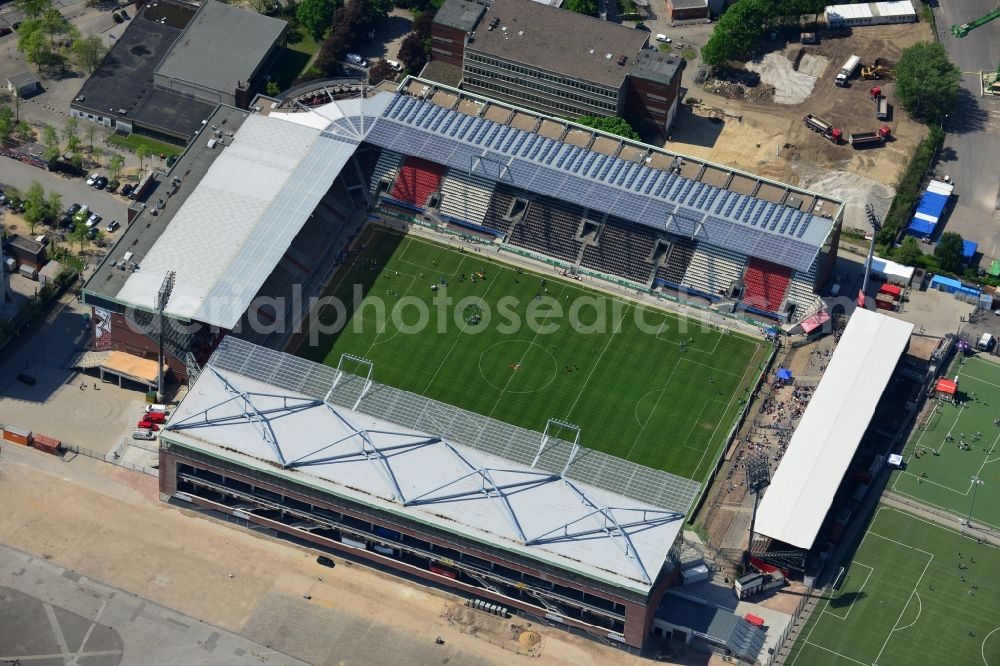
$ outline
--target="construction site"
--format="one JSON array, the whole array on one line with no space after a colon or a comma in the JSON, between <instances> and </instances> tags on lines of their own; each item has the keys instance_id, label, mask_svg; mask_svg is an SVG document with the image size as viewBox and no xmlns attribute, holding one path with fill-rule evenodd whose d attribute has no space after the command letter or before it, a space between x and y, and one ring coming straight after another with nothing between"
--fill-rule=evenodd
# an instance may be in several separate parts
<instances>
[{"instance_id":1,"label":"construction site","mask_svg":"<svg viewBox=\"0 0 1000 666\"><path fill-rule=\"evenodd\" d=\"M898 25L877 25L822 31L815 44L802 44L799 31L779 33L777 39L766 42L757 57L717 79L710 77L699 87L691 89L668 145L671 149L703 159L726 161L734 166L797 185L830 193L848 202L844 219L845 227L865 228L864 203L870 200L883 215L892 200L896 180L926 131L924 126L910 119L896 102L892 68L904 49L915 43L932 40L932 28L925 23ZM838 84L837 77L854 55L858 60L843 85ZM829 128L821 130L804 120L811 115ZM879 99L873 98L872 87L877 87L884 109L879 113Z\"/></svg>"}]
</instances>

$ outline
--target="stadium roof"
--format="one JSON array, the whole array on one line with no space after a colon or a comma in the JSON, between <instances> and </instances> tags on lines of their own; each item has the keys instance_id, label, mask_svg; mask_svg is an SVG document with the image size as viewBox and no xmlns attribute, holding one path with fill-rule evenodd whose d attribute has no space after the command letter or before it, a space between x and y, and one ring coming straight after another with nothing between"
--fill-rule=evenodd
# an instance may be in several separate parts
<instances>
[{"instance_id":1,"label":"stadium roof","mask_svg":"<svg viewBox=\"0 0 1000 666\"><path fill-rule=\"evenodd\" d=\"M204 322L229 329L235 326L260 288L356 148L359 140L347 132L333 134L289 120L290 115L250 115L227 145L217 145L215 150L222 151L145 256L136 258L142 269L130 275L116 298L144 309L154 309L156 296L167 271L175 271L175 286L165 311L172 316Z\"/></svg>"},{"instance_id":2,"label":"stadium roof","mask_svg":"<svg viewBox=\"0 0 1000 666\"><path fill-rule=\"evenodd\" d=\"M367 133L365 140L403 154L416 156L507 183L518 188L564 200L677 235L686 236L744 254L760 257L807 273L833 226L833 220L686 178L674 173L601 153L433 104L410 96L397 94L388 104L384 116Z\"/></svg>"},{"instance_id":3,"label":"stadium roof","mask_svg":"<svg viewBox=\"0 0 1000 666\"><path fill-rule=\"evenodd\" d=\"M914 325L875 312L858 308L854 312L821 381L807 407L759 507L756 524L757 533L803 549L811 549L837 490L868 427L878 402L910 338Z\"/></svg>"},{"instance_id":4,"label":"stadium roof","mask_svg":"<svg viewBox=\"0 0 1000 666\"><path fill-rule=\"evenodd\" d=\"M210 90L233 94L239 82L249 79L286 28L285 21L211 0L207 0L184 29L155 70L157 75L192 83Z\"/></svg>"},{"instance_id":5,"label":"stadium roof","mask_svg":"<svg viewBox=\"0 0 1000 666\"><path fill-rule=\"evenodd\" d=\"M589 81L616 89L621 86L628 72L627 64L619 64L620 57L626 55L628 64L647 42L650 33L529 0L495 0L472 38L466 46L466 52L476 51L576 79ZM495 28L489 28L497 20Z\"/></svg>"},{"instance_id":6,"label":"stadium roof","mask_svg":"<svg viewBox=\"0 0 1000 666\"><path fill-rule=\"evenodd\" d=\"M249 375L268 368L242 373L218 367L211 360L176 410L161 437L171 442L352 500L377 507L408 520L422 523L621 587L647 594L658 575L683 525L684 514L648 506L541 469L528 467L451 441L332 404L321 398L289 390Z\"/></svg>"}]
</instances>

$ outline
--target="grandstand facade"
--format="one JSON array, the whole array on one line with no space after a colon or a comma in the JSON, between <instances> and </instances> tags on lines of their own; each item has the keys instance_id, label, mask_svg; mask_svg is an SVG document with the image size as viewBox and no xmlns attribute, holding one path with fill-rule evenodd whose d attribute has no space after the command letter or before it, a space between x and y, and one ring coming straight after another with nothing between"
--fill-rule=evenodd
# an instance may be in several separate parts
<instances>
[{"instance_id":1,"label":"grandstand facade","mask_svg":"<svg viewBox=\"0 0 1000 666\"><path fill-rule=\"evenodd\" d=\"M163 498L178 500L329 552L346 553L495 604L511 612L521 611L621 646L641 648L650 632L661 597L681 573L674 546L699 485L694 482L578 447L358 377L230 337L223 341L161 433L160 490Z\"/></svg>"}]
</instances>

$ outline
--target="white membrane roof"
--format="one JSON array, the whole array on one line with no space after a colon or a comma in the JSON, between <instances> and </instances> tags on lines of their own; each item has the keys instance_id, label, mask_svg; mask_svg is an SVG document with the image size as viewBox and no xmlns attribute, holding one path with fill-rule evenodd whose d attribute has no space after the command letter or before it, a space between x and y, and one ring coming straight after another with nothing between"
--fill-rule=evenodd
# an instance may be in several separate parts
<instances>
[{"instance_id":1,"label":"white membrane roof","mask_svg":"<svg viewBox=\"0 0 1000 666\"><path fill-rule=\"evenodd\" d=\"M162 435L164 440L315 488L483 543L617 586L648 594L681 528L684 516L514 462L434 436L341 407L215 366L211 360L172 416Z\"/></svg>"},{"instance_id":2,"label":"white membrane roof","mask_svg":"<svg viewBox=\"0 0 1000 666\"><path fill-rule=\"evenodd\" d=\"M835 494L868 427L876 407L909 341L914 325L875 312L858 308L854 312L818 387L808 405L758 509L756 528L758 533L803 549L811 549Z\"/></svg>"}]
</instances>

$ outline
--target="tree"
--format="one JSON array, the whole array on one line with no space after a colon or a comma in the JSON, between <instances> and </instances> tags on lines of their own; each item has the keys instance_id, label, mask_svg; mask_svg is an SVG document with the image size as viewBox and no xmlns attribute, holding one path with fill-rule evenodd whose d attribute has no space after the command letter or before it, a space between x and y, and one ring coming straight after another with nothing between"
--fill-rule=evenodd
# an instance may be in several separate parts
<instances>
[{"instance_id":1,"label":"tree","mask_svg":"<svg viewBox=\"0 0 1000 666\"><path fill-rule=\"evenodd\" d=\"M893 259L899 263L910 266L914 266L920 264L923 257L924 256L915 238L911 236L907 236L902 243L893 254Z\"/></svg>"},{"instance_id":2,"label":"tree","mask_svg":"<svg viewBox=\"0 0 1000 666\"><path fill-rule=\"evenodd\" d=\"M717 66L722 65L747 53L770 25L776 20L777 16L786 12L773 0L739 0L728 9L719 19L710 38L702 49L702 59L708 64Z\"/></svg>"},{"instance_id":3,"label":"tree","mask_svg":"<svg viewBox=\"0 0 1000 666\"><path fill-rule=\"evenodd\" d=\"M955 274L961 274L965 263L963 255L963 239L961 235L953 232L944 232L935 248L934 253L942 270Z\"/></svg>"},{"instance_id":4,"label":"tree","mask_svg":"<svg viewBox=\"0 0 1000 666\"><path fill-rule=\"evenodd\" d=\"M71 116L64 125L63 130L63 138L66 142L67 150L72 153L77 151L80 145L80 139L78 135L79 122L76 117Z\"/></svg>"},{"instance_id":5,"label":"tree","mask_svg":"<svg viewBox=\"0 0 1000 666\"><path fill-rule=\"evenodd\" d=\"M374 86L384 80L391 81L395 79L397 72L386 60L380 60L371 66L368 71L369 83Z\"/></svg>"},{"instance_id":6,"label":"tree","mask_svg":"<svg viewBox=\"0 0 1000 666\"><path fill-rule=\"evenodd\" d=\"M634 128L624 119L617 117L606 117L584 116L575 121L579 123L596 129L614 134L631 140L641 141L641 138Z\"/></svg>"},{"instance_id":7,"label":"tree","mask_svg":"<svg viewBox=\"0 0 1000 666\"><path fill-rule=\"evenodd\" d=\"M77 38L72 44L72 51L78 65L88 73L93 74L97 69L105 57L108 51L100 36L95 35L91 36Z\"/></svg>"},{"instance_id":8,"label":"tree","mask_svg":"<svg viewBox=\"0 0 1000 666\"><path fill-rule=\"evenodd\" d=\"M565 0L561 8L574 12L591 16L597 16L598 12L598 5L597 0Z\"/></svg>"},{"instance_id":9,"label":"tree","mask_svg":"<svg viewBox=\"0 0 1000 666\"><path fill-rule=\"evenodd\" d=\"M419 74L428 60L425 52L422 38L415 33L410 32L404 39L400 46L398 54L399 59L411 74Z\"/></svg>"},{"instance_id":10,"label":"tree","mask_svg":"<svg viewBox=\"0 0 1000 666\"><path fill-rule=\"evenodd\" d=\"M28 19L36 19L42 16L47 10L52 8L52 0L16 0L15 6L23 12Z\"/></svg>"},{"instance_id":11,"label":"tree","mask_svg":"<svg viewBox=\"0 0 1000 666\"><path fill-rule=\"evenodd\" d=\"M281 90L277 83L273 80L267 82L265 89L265 93L269 96L274 97L280 94Z\"/></svg>"},{"instance_id":12,"label":"tree","mask_svg":"<svg viewBox=\"0 0 1000 666\"><path fill-rule=\"evenodd\" d=\"M78 34L78 30L64 18L57 9L52 8L45 11L40 20L42 31L49 36L51 44L55 45L57 35L66 35L71 39L75 38Z\"/></svg>"},{"instance_id":13,"label":"tree","mask_svg":"<svg viewBox=\"0 0 1000 666\"><path fill-rule=\"evenodd\" d=\"M25 209L24 216L26 220L31 226L31 232L33 235L35 227L46 215L46 208L45 193L42 185L36 181L33 181L25 193L24 200Z\"/></svg>"},{"instance_id":14,"label":"tree","mask_svg":"<svg viewBox=\"0 0 1000 666\"><path fill-rule=\"evenodd\" d=\"M15 126L14 133L17 139L24 143L34 141L36 137L36 132L26 121L21 121Z\"/></svg>"},{"instance_id":15,"label":"tree","mask_svg":"<svg viewBox=\"0 0 1000 666\"><path fill-rule=\"evenodd\" d=\"M144 166L143 164L145 159L149 158L152 154L151 150L144 144L140 144L136 150L136 154L139 159L140 163L140 172L144 174Z\"/></svg>"},{"instance_id":16,"label":"tree","mask_svg":"<svg viewBox=\"0 0 1000 666\"><path fill-rule=\"evenodd\" d=\"M47 161L53 161L59 158L60 151L60 144L58 134L54 127L47 124L42 127L42 142L45 147L43 155Z\"/></svg>"},{"instance_id":17,"label":"tree","mask_svg":"<svg viewBox=\"0 0 1000 666\"><path fill-rule=\"evenodd\" d=\"M331 25L334 11L337 6L334 0L301 0L296 9L296 17L317 42L321 39L326 31Z\"/></svg>"},{"instance_id":18,"label":"tree","mask_svg":"<svg viewBox=\"0 0 1000 666\"><path fill-rule=\"evenodd\" d=\"M89 143L89 146L91 153L94 149L94 140L97 133L97 125L93 123L88 123L85 130L86 135Z\"/></svg>"},{"instance_id":19,"label":"tree","mask_svg":"<svg viewBox=\"0 0 1000 666\"><path fill-rule=\"evenodd\" d=\"M125 160L124 156L114 151L109 157L107 165L109 176L111 180L118 180L123 166L124 166Z\"/></svg>"},{"instance_id":20,"label":"tree","mask_svg":"<svg viewBox=\"0 0 1000 666\"><path fill-rule=\"evenodd\" d=\"M943 45L939 43L920 42L906 49L902 53L894 71L896 79L896 94L902 105L912 117L927 122L938 123L952 110L956 97L962 72L949 60Z\"/></svg>"},{"instance_id":21,"label":"tree","mask_svg":"<svg viewBox=\"0 0 1000 666\"><path fill-rule=\"evenodd\" d=\"M45 217L50 220L56 220L62 213L62 198L60 193L54 191L50 191L46 199L45 206Z\"/></svg>"},{"instance_id":22,"label":"tree","mask_svg":"<svg viewBox=\"0 0 1000 666\"><path fill-rule=\"evenodd\" d=\"M67 240L78 242L79 244L79 251L82 253L85 244L87 240L87 236L88 230L84 224L77 224L67 236Z\"/></svg>"},{"instance_id":23,"label":"tree","mask_svg":"<svg viewBox=\"0 0 1000 666\"><path fill-rule=\"evenodd\" d=\"M9 142L13 134L15 126L13 110L6 106L2 106L0 109L0 144L5 144Z\"/></svg>"}]
</instances>

